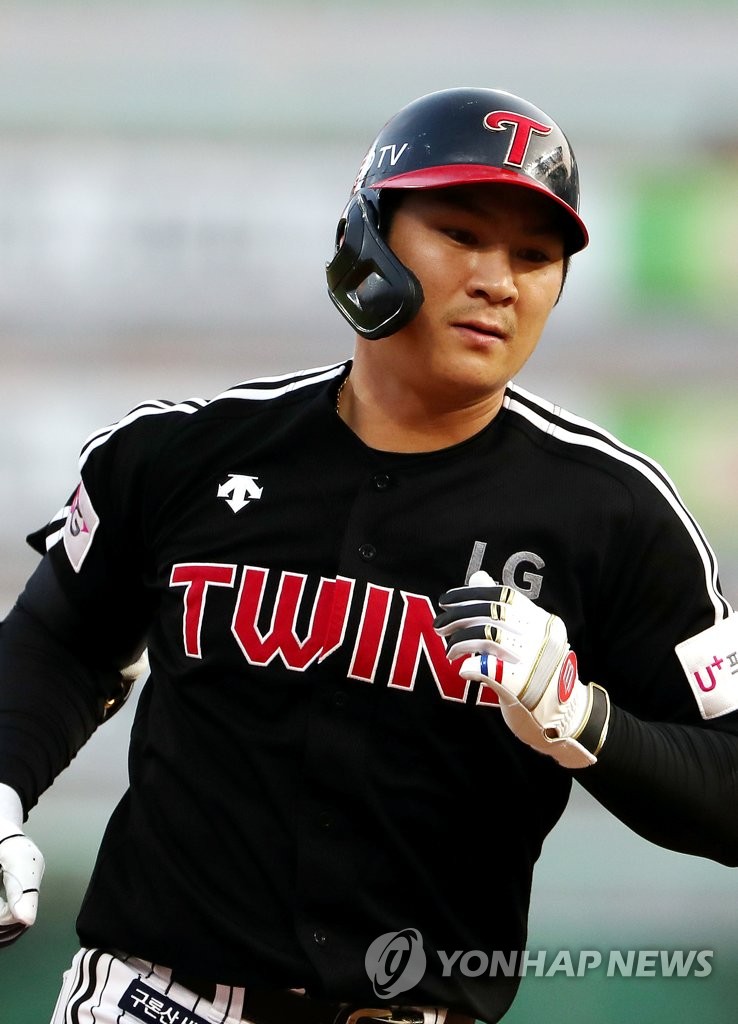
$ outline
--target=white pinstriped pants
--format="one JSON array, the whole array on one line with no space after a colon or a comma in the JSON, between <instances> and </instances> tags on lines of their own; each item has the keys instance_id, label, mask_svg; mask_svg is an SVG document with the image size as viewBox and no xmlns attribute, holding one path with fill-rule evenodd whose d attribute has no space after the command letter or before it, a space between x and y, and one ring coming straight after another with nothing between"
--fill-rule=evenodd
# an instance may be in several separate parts
<instances>
[{"instance_id":1,"label":"white pinstriped pants","mask_svg":"<svg viewBox=\"0 0 738 1024\"><path fill-rule=\"evenodd\" d=\"M245 995L245 988L217 984L212 1002L180 984L173 982L171 969L134 957L98 949L83 948L76 954L64 976L63 983L50 1024L250 1024L242 1015ZM428 1024L445 1024L448 1012L445 1008L429 1007L418 1011ZM461 1019L456 1015L449 1014L449 1018Z\"/></svg>"},{"instance_id":2,"label":"white pinstriped pants","mask_svg":"<svg viewBox=\"0 0 738 1024\"><path fill-rule=\"evenodd\" d=\"M182 986L171 983L171 970L133 957L118 957L106 951L83 948L76 954L64 976L63 983L50 1024L242 1024L243 988L221 985L217 987L215 1000L211 1003Z\"/></svg>"}]
</instances>

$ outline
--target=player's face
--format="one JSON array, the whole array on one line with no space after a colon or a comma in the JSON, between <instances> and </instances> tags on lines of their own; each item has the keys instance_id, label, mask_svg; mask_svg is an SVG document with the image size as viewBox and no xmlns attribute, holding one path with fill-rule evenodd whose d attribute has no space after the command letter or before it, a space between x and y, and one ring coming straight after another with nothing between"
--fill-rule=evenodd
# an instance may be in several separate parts
<instances>
[{"instance_id":1,"label":"player's face","mask_svg":"<svg viewBox=\"0 0 738 1024\"><path fill-rule=\"evenodd\" d=\"M462 394L465 400L500 393L532 354L561 289L564 261L564 243L561 216L553 202L524 187L494 184L404 193L390 225L388 242L401 261L413 271L422 283L425 299L416 318L385 342L394 373L431 395L433 390Z\"/></svg>"}]
</instances>

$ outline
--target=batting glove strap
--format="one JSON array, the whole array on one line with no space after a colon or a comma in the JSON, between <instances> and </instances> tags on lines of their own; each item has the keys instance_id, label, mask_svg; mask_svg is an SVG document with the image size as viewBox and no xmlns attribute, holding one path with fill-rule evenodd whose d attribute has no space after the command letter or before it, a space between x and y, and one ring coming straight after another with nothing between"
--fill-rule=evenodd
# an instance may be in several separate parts
<instances>
[{"instance_id":1,"label":"batting glove strap","mask_svg":"<svg viewBox=\"0 0 738 1024\"><path fill-rule=\"evenodd\" d=\"M505 685L510 666L488 655L471 656L465 660L460 669L462 678L477 680L494 689L497 695L503 719L510 730L524 743L536 750L553 758L564 768L578 769L594 765L605 741L609 722L610 707L608 693L597 684L581 682L576 674L576 658L567 646L566 652L537 700L531 700L531 688Z\"/></svg>"},{"instance_id":2,"label":"batting glove strap","mask_svg":"<svg viewBox=\"0 0 738 1024\"><path fill-rule=\"evenodd\" d=\"M533 712L499 685L491 684L498 694L502 715L507 726L520 740L539 752L550 756L566 769L581 769L595 764L606 737L609 715L609 699L606 691L595 684L583 684L577 680L574 691L564 706L553 713L550 707L547 714L541 705Z\"/></svg>"},{"instance_id":3,"label":"batting glove strap","mask_svg":"<svg viewBox=\"0 0 738 1024\"><path fill-rule=\"evenodd\" d=\"M605 742L608 730L610 717L610 701L608 692L598 684L590 683L588 689L590 694L591 706L589 713L585 718L578 734L573 737L579 744L597 758Z\"/></svg>"}]
</instances>

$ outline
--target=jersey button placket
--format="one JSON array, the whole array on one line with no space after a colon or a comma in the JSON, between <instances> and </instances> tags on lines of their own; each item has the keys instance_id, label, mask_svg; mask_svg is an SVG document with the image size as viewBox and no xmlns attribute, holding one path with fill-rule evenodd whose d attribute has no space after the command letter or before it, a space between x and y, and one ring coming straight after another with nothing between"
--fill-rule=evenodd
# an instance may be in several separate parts
<instances>
[{"instance_id":1,"label":"jersey button placket","mask_svg":"<svg viewBox=\"0 0 738 1024\"><path fill-rule=\"evenodd\" d=\"M358 551L360 557L367 562L372 561L376 556L377 552L375 547L370 543L365 543L360 544Z\"/></svg>"},{"instance_id":2,"label":"jersey button placket","mask_svg":"<svg viewBox=\"0 0 738 1024\"><path fill-rule=\"evenodd\" d=\"M392 479L387 473L381 472L377 472L371 478L371 487L378 492L385 492L392 486ZM373 561L377 554L377 550L375 546L367 541L359 545L358 552L360 557L363 561L368 562Z\"/></svg>"},{"instance_id":3,"label":"jersey button placket","mask_svg":"<svg viewBox=\"0 0 738 1024\"><path fill-rule=\"evenodd\" d=\"M324 832L329 831L333 825L333 815L328 811L323 811L318 816L318 827Z\"/></svg>"}]
</instances>

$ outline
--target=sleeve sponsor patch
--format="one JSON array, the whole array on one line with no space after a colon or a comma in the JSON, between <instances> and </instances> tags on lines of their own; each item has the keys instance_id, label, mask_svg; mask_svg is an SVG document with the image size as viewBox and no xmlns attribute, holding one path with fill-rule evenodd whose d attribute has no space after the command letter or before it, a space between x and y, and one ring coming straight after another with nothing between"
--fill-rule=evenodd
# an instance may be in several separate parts
<instances>
[{"instance_id":1,"label":"sleeve sponsor patch","mask_svg":"<svg viewBox=\"0 0 738 1024\"><path fill-rule=\"evenodd\" d=\"M703 718L710 719L738 710L738 612L676 646L675 651L681 663Z\"/></svg>"},{"instance_id":2,"label":"sleeve sponsor patch","mask_svg":"<svg viewBox=\"0 0 738 1024\"><path fill-rule=\"evenodd\" d=\"M66 552L73 569L78 573L90 547L99 523L99 518L82 483L80 484L72 500L63 532L63 541Z\"/></svg>"}]
</instances>

